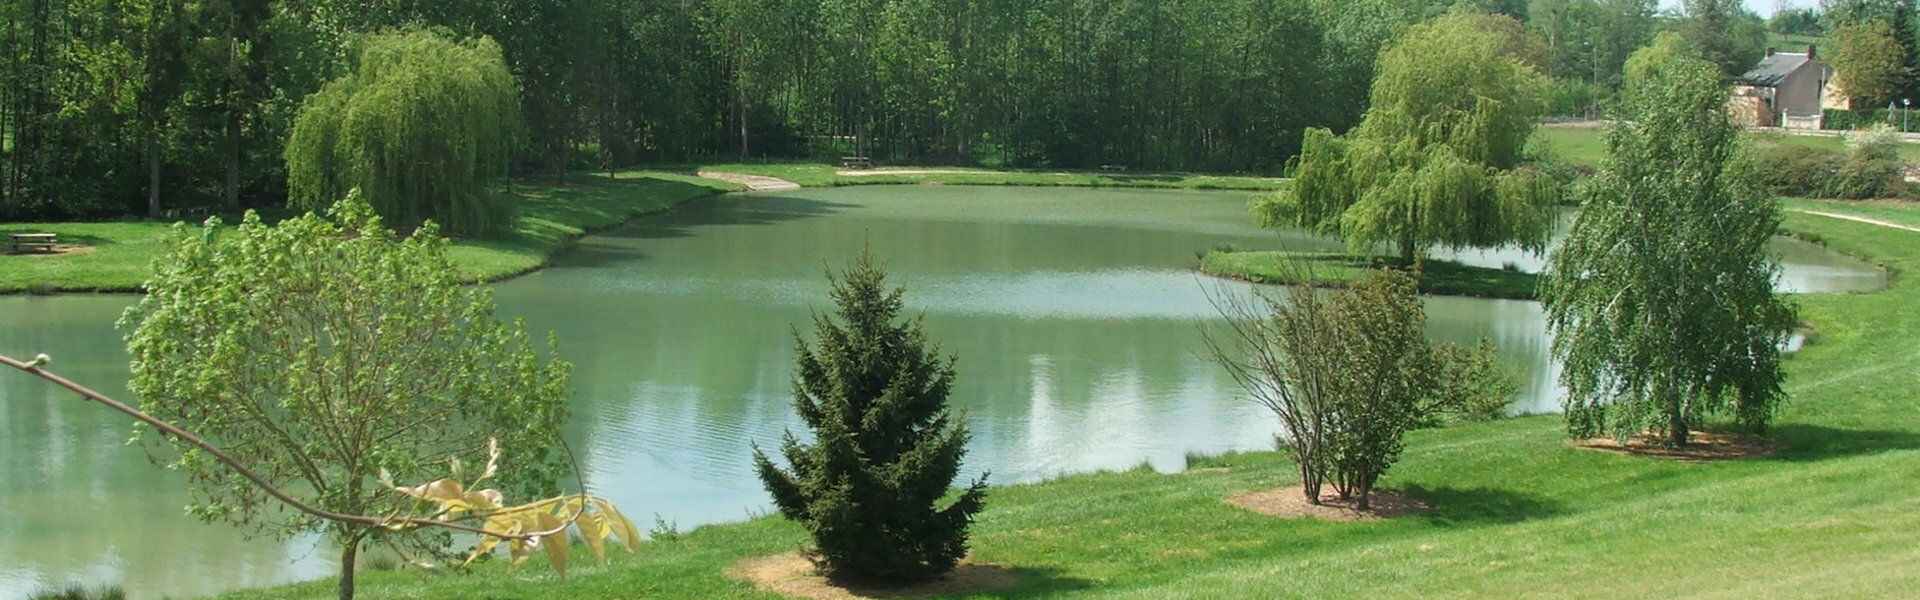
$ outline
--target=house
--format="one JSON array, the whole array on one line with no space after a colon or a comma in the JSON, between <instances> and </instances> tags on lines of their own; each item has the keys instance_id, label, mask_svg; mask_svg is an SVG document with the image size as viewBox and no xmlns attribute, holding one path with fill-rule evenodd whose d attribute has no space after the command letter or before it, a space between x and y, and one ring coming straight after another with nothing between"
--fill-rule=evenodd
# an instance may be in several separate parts
<instances>
[{"instance_id":1,"label":"house","mask_svg":"<svg viewBox=\"0 0 1920 600\"><path fill-rule=\"evenodd\" d=\"M1774 126L1792 128L1818 129L1828 85L1833 78L1833 69L1817 57L1815 45L1809 45L1804 53L1777 52L1774 48L1768 48L1764 57L1757 65L1738 79L1729 104L1737 121L1750 126Z\"/></svg>"}]
</instances>

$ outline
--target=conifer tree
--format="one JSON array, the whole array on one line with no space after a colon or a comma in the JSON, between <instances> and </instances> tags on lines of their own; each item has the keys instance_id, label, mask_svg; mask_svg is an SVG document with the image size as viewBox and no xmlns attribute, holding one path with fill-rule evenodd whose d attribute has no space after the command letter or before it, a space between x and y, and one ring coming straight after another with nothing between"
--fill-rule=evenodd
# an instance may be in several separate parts
<instances>
[{"instance_id":1,"label":"conifer tree","mask_svg":"<svg viewBox=\"0 0 1920 600\"><path fill-rule=\"evenodd\" d=\"M812 444L802 444L789 431L781 449L792 470L781 469L756 447L755 461L760 477L783 515L802 524L813 537L819 560L831 577L906 584L932 579L948 571L967 553L967 527L983 505L985 476L971 483L944 509L938 506L957 476L969 436L965 424L954 419L945 404L954 378L953 357L941 357L937 346L930 347L919 319L900 320L904 288L886 289L884 271L865 253L843 274L828 273L837 310L831 315L815 314L817 345L810 345L796 333L797 374L793 382L794 407L816 437Z\"/></svg>"}]
</instances>

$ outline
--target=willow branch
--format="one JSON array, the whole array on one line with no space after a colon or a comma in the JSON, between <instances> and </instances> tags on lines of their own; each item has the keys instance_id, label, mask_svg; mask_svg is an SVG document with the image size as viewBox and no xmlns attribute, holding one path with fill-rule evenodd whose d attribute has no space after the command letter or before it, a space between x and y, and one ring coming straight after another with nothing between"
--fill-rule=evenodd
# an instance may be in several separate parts
<instances>
[{"instance_id":1,"label":"willow branch","mask_svg":"<svg viewBox=\"0 0 1920 600\"><path fill-rule=\"evenodd\" d=\"M516 534L496 532L454 522L415 517L379 517L335 512L312 506L279 489L229 454L194 434L126 404L39 367L42 361L28 363L0 354L0 364L20 370L77 393L84 398L116 410L209 454L279 501L299 511L324 520L382 528L409 527L438 527L510 540L528 540L561 533L576 522L584 509L577 511L558 527L551 530ZM562 438L561 442L570 461L575 459L572 451ZM580 497L587 498L583 478ZM578 465L576 461L573 465L577 474Z\"/></svg>"}]
</instances>

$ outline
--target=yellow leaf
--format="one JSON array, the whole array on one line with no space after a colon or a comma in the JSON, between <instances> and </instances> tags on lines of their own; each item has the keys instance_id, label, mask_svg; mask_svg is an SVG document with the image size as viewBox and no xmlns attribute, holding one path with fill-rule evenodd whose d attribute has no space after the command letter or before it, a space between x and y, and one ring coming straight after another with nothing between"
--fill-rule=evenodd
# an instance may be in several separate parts
<instances>
[{"instance_id":1,"label":"yellow leaf","mask_svg":"<svg viewBox=\"0 0 1920 600\"><path fill-rule=\"evenodd\" d=\"M461 485L455 481L443 478L422 485L411 487L395 487L394 490L401 493L418 499L435 501L443 504L448 500L461 500L464 496Z\"/></svg>"},{"instance_id":2,"label":"yellow leaf","mask_svg":"<svg viewBox=\"0 0 1920 600\"><path fill-rule=\"evenodd\" d=\"M606 561L605 554L605 538L612 534L612 529L605 519L594 513L582 513L576 522L583 539L598 563L604 565Z\"/></svg>"},{"instance_id":3,"label":"yellow leaf","mask_svg":"<svg viewBox=\"0 0 1920 600\"><path fill-rule=\"evenodd\" d=\"M486 510L499 509L503 503L503 494L497 490L489 488L467 493L464 497L464 501L471 509Z\"/></svg>"},{"instance_id":4,"label":"yellow leaf","mask_svg":"<svg viewBox=\"0 0 1920 600\"><path fill-rule=\"evenodd\" d=\"M475 485L480 481L487 479L495 475L497 470L497 462L500 455L499 443L497 438L489 437L487 441L487 461L482 474L474 480Z\"/></svg>"},{"instance_id":5,"label":"yellow leaf","mask_svg":"<svg viewBox=\"0 0 1920 600\"><path fill-rule=\"evenodd\" d=\"M594 498L593 503L600 515L607 520L614 533L619 536L626 545L630 554L637 553L640 542L639 530L613 506L611 502L601 498Z\"/></svg>"},{"instance_id":6,"label":"yellow leaf","mask_svg":"<svg viewBox=\"0 0 1920 600\"><path fill-rule=\"evenodd\" d=\"M461 500L464 496L464 491L460 482L443 478L426 484L425 497L436 500Z\"/></svg>"},{"instance_id":7,"label":"yellow leaf","mask_svg":"<svg viewBox=\"0 0 1920 600\"><path fill-rule=\"evenodd\" d=\"M554 531L554 533L540 538L539 545L545 548L550 562L563 582L566 578L565 571L569 546L564 528L566 523L555 515L548 513L536 513L536 517L539 531Z\"/></svg>"},{"instance_id":8,"label":"yellow leaf","mask_svg":"<svg viewBox=\"0 0 1920 600\"><path fill-rule=\"evenodd\" d=\"M487 519L482 526L483 530L501 535L517 535L520 531L520 526L517 520L507 516L495 516ZM488 536L483 536L477 541L473 552L462 566L469 565L479 557L489 553L502 541L502 537Z\"/></svg>"}]
</instances>

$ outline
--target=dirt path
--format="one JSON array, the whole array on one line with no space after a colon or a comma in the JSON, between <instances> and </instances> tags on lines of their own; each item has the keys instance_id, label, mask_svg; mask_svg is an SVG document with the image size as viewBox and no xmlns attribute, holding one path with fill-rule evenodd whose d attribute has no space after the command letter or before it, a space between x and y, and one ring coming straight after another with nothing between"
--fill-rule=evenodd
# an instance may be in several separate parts
<instances>
[{"instance_id":1,"label":"dirt path","mask_svg":"<svg viewBox=\"0 0 1920 600\"><path fill-rule=\"evenodd\" d=\"M1838 213L1799 209L1786 209L1792 212L1815 215L1858 222L1915 232L1920 232L1920 228L1875 218Z\"/></svg>"},{"instance_id":2,"label":"dirt path","mask_svg":"<svg viewBox=\"0 0 1920 600\"><path fill-rule=\"evenodd\" d=\"M767 176L711 171L699 171L695 174L700 177L725 181L746 185L749 192L780 191L800 189L800 185L783 179Z\"/></svg>"}]
</instances>

